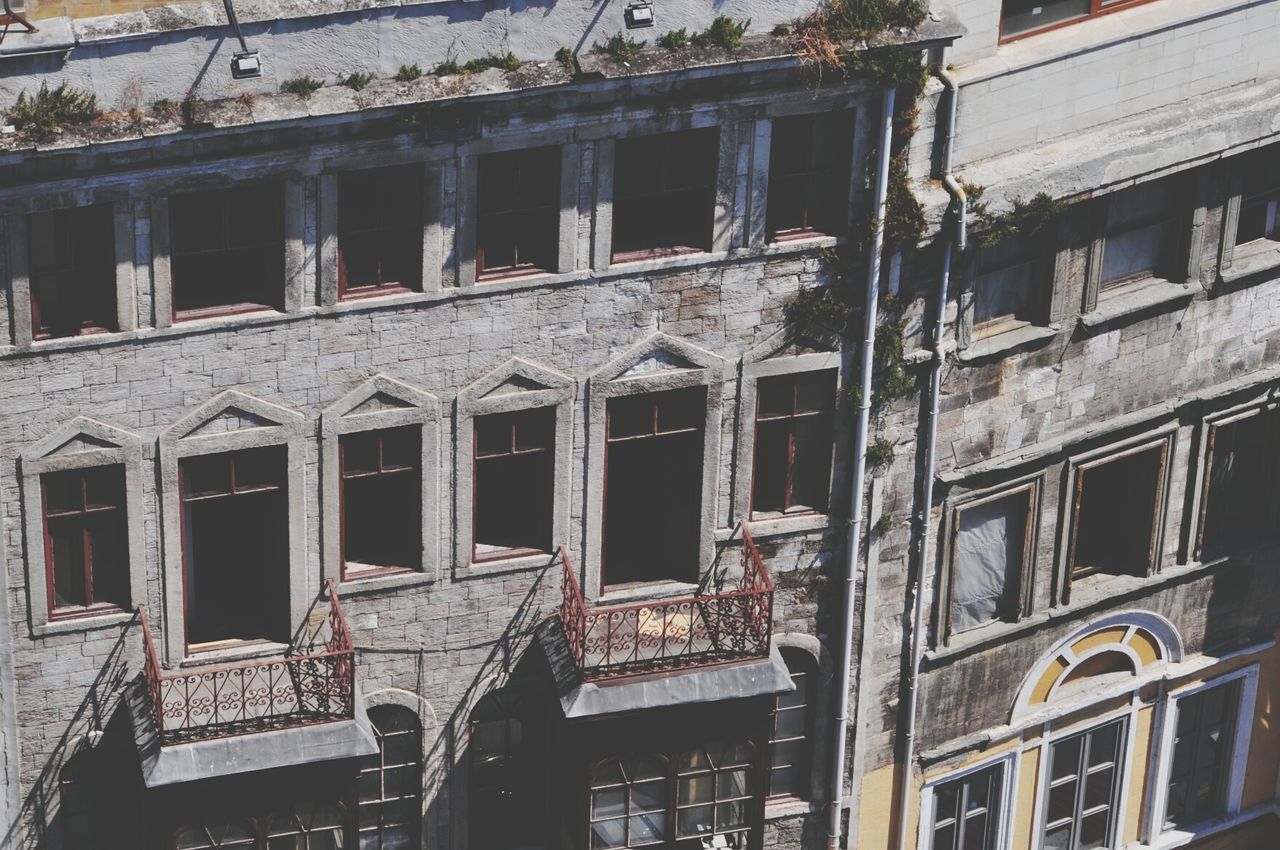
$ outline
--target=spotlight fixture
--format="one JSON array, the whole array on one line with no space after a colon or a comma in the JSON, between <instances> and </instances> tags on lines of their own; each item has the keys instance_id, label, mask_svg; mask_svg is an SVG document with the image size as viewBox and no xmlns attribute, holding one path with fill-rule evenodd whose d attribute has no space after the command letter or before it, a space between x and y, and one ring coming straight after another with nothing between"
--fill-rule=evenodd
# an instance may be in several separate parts
<instances>
[{"instance_id":1,"label":"spotlight fixture","mask_svg":"<svg viewBox=\"0 0 1280 850\"><path fill-rule=\"evenodd\" d=\"M231 0L223 0L228 20L240 45L240 50L234 53L231 63L232 78L237 80L260 77L262 73L262 63L258 50L248 48L242 32Z\"/></svg>"},{"instance_id":2,"label":"spotlight fixture","mask_svg":"<svg viewBox=\"0 0 1280 850\"><path fill-rule=\"evenodd\" d=\"M632 29L652 27L655 21L654 7L652 2L642 2L629 3L624 12L624 20L627 28Z\"/></svg>"}]
</instances>

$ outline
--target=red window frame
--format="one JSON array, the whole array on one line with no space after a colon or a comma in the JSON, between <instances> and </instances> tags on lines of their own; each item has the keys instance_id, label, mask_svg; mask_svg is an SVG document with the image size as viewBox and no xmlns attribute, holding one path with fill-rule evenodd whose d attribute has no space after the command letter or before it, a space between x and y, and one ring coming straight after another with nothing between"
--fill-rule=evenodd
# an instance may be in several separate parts
<instances>
[{"instance_id":1,"label":"red window frame","mask_svg":"<svg viewBox=\"0 0 1280 850\"><path fill-rule=\"evenodd\" d=\"M338 180L338 296L340 300L351 300L400 293L421 291L423 247L422 236L422 175L420 166L397 166L340 173ZM356 260L365 268L356 269Z\"/></svg>"},{"instance_id":2,"label":"red window frame","mask_svg":"<svg viewBox=\"0 0 1280 850\"><path fill-rule=\"evenodd\" d=\"M757 380L750 514L753 518L762 513L791 515L822 514L828 510L830 498L830 480L834 447L833 435L837 372L833 369L763 377ZM772 427L772 423L778 423L786 431L786 454L783 465L781 509L760 510L762 480L761 435L762 427ZM816 426L819 439L823 440L828 450L805 454L806 462L818 464L809 474L813 480L826 482L818 499L811 505L798 502L796 497L797 459L800 427L808 422ZM778 386L780 398L789 392L791 401L788 410L764 411L766 392L772 392ZM819 400L817 406L810 406L804 401L805 397Z\"/></svg>"},{"instance_id":3,"label":"red window frame","mask_svg":"<svg viewBox=\"0 0 1280 850\"><path fill-rule=\"evenodd\" d=\"M711 251L718 155L718 128L708 128L649 136L621 139L616 142L612 220L612 263L622 263L669 256Z\"/></svg>"},{"instance_id":4,"label":"red window frame","mask_svg":"<svg viewBox=\"0 0 1280 850\"><path fill-rule=\"evenodd\" d=\"M411 425L394 428L349 433L339 437L339 481L341 576L343 581L386 575L419 571L421 567L421 538L422 516L421 487L422 476L421 449L421 427ZM396 483L393 479L403 479L411 475L418 485L410 488L415 493L416 523L408 532L412 537L411 546L419 554L416 562L403 564L370 566L353 570L349 569L348 552L347 489L350 481L358 479L373 480L394 487ZM376 468L363 468L357 471L348 469L348 457L352 442L372 442L376 461ZM388 461L388 443L394 440L401 442L389 456L406 458L408 462Z\"/></svg>"},{"instance_id":5,"label":"red window frame","mask_svg":"<svg viewBox=\"0 0 1280 850\"><path fill-rule=\"evenodd\" d=\"M282 186L272 183L179 194L170 198L171 311L174 322L268 310L282 310L284 289L284 211ZM228 294L217 300L207 293L195 302L189 300L209 289Z\"/></svg>"},{"instance_id":6,"label":"red window frame","mask_svg":"<svg viewBox=\"0 0 1280 850\"><path fill-rule=\"evenodd\" d=\"M114 221L110 204L101 204L31 214L28 219L30 302L33 338L40 340L114 331L118 328L115 281Z\"/></svg>"},{"instance_id":7,"label":"red window frame","mask_svg":"<svg viewBox=\"0 0 1280 850\"><path fill-rule=\"evenodd\" d=\"M40 476L41 496L49 619L67 619L124 609L128 604L128 563L126 489L123 465L115 465L49 473ZM85 605L58 606L54 538L51 522L55 524L69 526L68 533L81 535L79 565L84 583ZM124 574L112 577L121 598L117 600L98 599L95 587L94 553L101 548L94 542L95 526L104 521L111 524L115 538L117 566ZM51 509L50 502L51 488L55 481L69 484L68 491L79 490L78 504ZM103 494L115 500L97 503L91 495L91 485L95 494Z\"/></svg>"},{"instance_id":8,"label":"red window frame","mask_svg":"<svg viewBox=\"0 0 1280 850\"><path fill-rule=\"evenodd\" d=\"M558 145L488 154L479 158L477 173L476 227L476 276L478 281L490 281L553 272L557 265L560 200L559 194L561 157Z\"/></svg>"},{"instance_id":9,"label":"red window frame","mask_svg":"<svg viewBox=\"0 0 1280 850\"><path fill-rule=\"evenodd\" d=\"M1009 34L1005 33L1005 16L1003 5L1001 10L999 43L1004 44L1064 27L1097 17L1148 3L1156 0L1089 0L1089 10L1085 13L1040 27Z\"/></svg>"},{"instance_id":10,"label":"red window frame","mask_svg":"<svg viewBox=\"0 0 1280 850\"><path fill-rule=\"evenodd\" d=\"M546 552L554 545L551 539L552 504L554 499L554 461L556 410L553 406L520 411L479 416L473 421L472 556L474 564ZM541 538L541 546L532 540L526 545L518 545L496 551L481 552L479 539L482 466L496 466L505 462L509 468L514 458L540 458L544 467L535 473L546 480L538 482L546 491L537 507L543 514L537 532ZM495 430L507 429L509 440L504 448L484 448L482 431L496 425Z\"/></svg>"},{"instance_id":11,"label":"red window frame","mask_svg":"<svg viewBox=\"0 0 1280 850\"><path fill-rule=\"evenodd\" d=\"M766 219L766 228L769 242L787 242L821 235L840 236L845 229L847 216L852 133L852 120L846 111L832 113L803 115L775 118L772 123ZM787 204L784 199L797 196L803 200ZM814 149L818 142L829 142L829 147Z\"/></svg>"}]
</instances>

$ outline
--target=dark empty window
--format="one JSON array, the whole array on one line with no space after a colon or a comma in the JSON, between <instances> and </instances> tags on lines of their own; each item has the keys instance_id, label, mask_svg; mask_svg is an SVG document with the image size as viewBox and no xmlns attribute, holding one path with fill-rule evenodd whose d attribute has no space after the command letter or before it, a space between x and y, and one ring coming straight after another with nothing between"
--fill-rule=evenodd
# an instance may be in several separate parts
<instances>
[{"instance_id":1,"label":"dark empty window","mask_svg":"<svg viewBox=\"0 0 1280 850\"><path fill-rule=\"evenodd\" d=\"M361 760L358 780L360 849L367 850L407 850L420 847L418 836L422 819L422 727L418 716L408 708L391 704L369 707L368 716L378 742L379 753Z\"/></svg>"},{"instance_id":2,"label":"dark empty window","mask_svg":"<svg viewBox=\"0 0 1280 850\"><path fill-rule=\"evenodd\" d=\"M998 842L1004 765L998 764L935 786L933 793L932 825L928 850L995 850Z\"/></svg>"},{"instance_id":3,"label":"dark empty window","mask_svg":"<svg viewBox=\"0 0 1280 850\"><path fill-rule=\"evenodd\" d=\"M89 850L97 846L96 836L101 834L97 828L98 814L96 810L100 802L101 790L97 788L93 770L96 765L91 751L82 751L67 761L59 772L58 793L58 818L61 825L62 850Z\"/></svg>"},{"instance_id":4,"label":"dark empty window","mask_svg":"<svg viewBox=\"0 0 1280 850\"><path fill-rule=\"evenodd\" d=\"M189 319L253 310L282 309L284 288L283 193L279 185L263 185L175 195L170 200L172 301L174 319Z\"/></svg>"},{"instance_id":5,"label":"dark empty window","mask_svg":"<svg viewBox=\"0 0 1280 850\"><path fill-rule=\"evenodd\" d=\"M973 337L982 338L1029 325L1041 320L1041 302L1044 279L1044 240L1039 237L1015 237L979 250L973 289Z\"/></svg>"},{"instance_id":6,"label":"dark empty window","mask_svg":"<svg viewBox=\"0 0 1280 850\"><path fill-rule=\"evenodd\" d=\"M421 427L407 426L399 428L346 434L340 438L342 541L344 579L393 570L421 569L422 544Z\"/></svg>"},{"instance_id":7,"label":"dark empty window","mask_svg":"<svg viewBox=\"0 0 1280 850\"><path fill-rule=\"evenodd\" d=\"M824 513L828 505L833 447L833 416L836 393L836 374L834 370L760 378L757 384L757 406L752 491L752 513Z\"/></svg>"},{"instance_id":8,"label":"dark empty window","mask_svg":"<svg viewBox=\"0 0 1280 850\"><path fill-rule=\"evenodd\" d=\"M613 209L612 262L621 262L677 254L710 251L714 215L718 133L716 129L701 129L677 133L622 139L616 143Z\"/></svg>"},{"instance_id":9,"label":"dark empty window","mask_svg":"<svg viewBox=\"0 0 1280 850\"><path fill-rule=\"evenodd\" d=\"M1231 776L1240 693L1239 680L1220 685L1177 699L1175 732L1165 817L1165 827L1188 827L1226 813L1228 785Z\"/></svg>"},{"instance_id":10,"label":"dark empty window","mask_svg":"<svg viewBox=\"0 0 1280 850\"><path fill-rule=\"evenodd\" d=\"M952 521L951 568L949 595L949 633L958 633L993 622L1017 620L1021 613L1024 581L1030 556L1035 493L1033 486L1019 489L958 506Z\"/></svg>"},{"instance_id":11,"label":"dark empty window","mask_svg":"<svg viewBox=\"0 0 1280 850\"><path fill-rule=\"evenodd\" d=\"M109 204L31 214L28 220L29 265L33 337L37 339L74 336L86 333L116 330L117 324L113 216Z\"/></svg>"},{"instance_id":12,"label":"dark empty window","mask_svg":"<svg viewBox=\"0 0 1280 850\"><path fill-rule=\"evenodd\" d=\"M1151 277L1169 277L1176 234L1174 228L1178 206L1175 180L1163 179L1121 191L1108 198L1100 271L1100 288L1103 293L1129 283L1135 283Z\"/></svg>"},{"instance_id":13,"label":"dark empty window","mask_svg":"<svg viewBox=\"0 0 1280 850\"><path fill-rule=\"evenodd\" d=\"M1208 453L1200 532L1200 558L1210 558L1229 553L1233 547L1242 549L1272 537L1280 524L1280 409L1251 412L1235 419L1210 425L1208 436Z\"/></svg>"},{"instance_id":14,"label":"dark empty window","mask_svg":"<svg viewBox=\"0 0 1280 850\"><path fill-rule=\"evenodd\" d=\"M285 447L280 446L183 458L180 462L180 486L182 497L184 575L187 639L189 646L235 640L264 640L287 641L290 634L288 588L287 456Z\"/></svg>"},{"instance_id":15,"label":"dark empty window","mask_svg":"<svg viewBox=\"0 0 1280 850\"><path fill-rule=\"evenodd\" d=\"M1254 243L1262 245L1280 240L1280 151L1273 146L1252 154L1242 169L1245 189L1241 196L1235 243L1236 247Z\"/></svg>"},{"instance_id":16,"label":"dark empty window","mask_svg":"<svg viewBox=\"0 0 1280 850\"><path fill-rule=\"evenodd\" d=\"M478 188L476 226L476 273L479 280L555 271L558 253L560 154L558 146L489 154L481 157L478 164Z\"/></svg>"},{"instance_id":17,"label":"dark empty window","mask_svg":"<svg viewBox=\"0 0 1280 850\"><path fill-rule=\"evenodd\" d=\"M476 417L474 421L474 550L473 557L478 561L532 552L550 551L553 496L555 408L532 410Z\"/></svg>"},{"instance_id":18,"label":"dark empty window","mask_svg":"<svg viewBox=\"0 0 1280 850\"><path fill-rule=\"evenodd\" d=\"M532 846L554 846L545 836L552 828L553 819L547 816L549 784L545 770L549 758L545 719L514 684L487 693L477 704L469 717L468 778L469 847L479 850L510 850Z\"/></svg>"},{"instance_id":19,"label":"dark empty window","mask_svg":"<svg viewBox=\"0 0 1280 850\"><path fill-rule=\"evenodd\" d=\"M45 546L52 616L72 616L95 610L127 607L129 602L127 533L124 467L116 466L48 473L41 476L44 516Z\"/></svg>"},{"instance_id":20,"label":"dark empty window","mask_svg":"<svg viewBox=\"0 0 1280 850\"><path fill-rule=\"evenodd\" d=\"M1004 0L1001 18L1001 38L1007 40L1147 2L1151 0Z\"/></svg>"},{"instance_id":21,"label":"dark empty window","mask_svg":"<svg viewBox=\"0 0 1280 850\"><path fill-rule=\"evenodd\" d=\"M421 290L423 248L421 167L410 166L341 173L338 180L338 273L339 297L346 299Z\"/></svg>"},{"instance_id":22,"label":"dark empty window","mask_svg":"<svg viewBox=\"0 0 1280 850\"><path fill-rule=\"evenodd\" d=\"M1117 830L1116 812L1121 784L1125 722L1121 719L1053 743L1050 750L1049 783L1046 793L1044 823L1041 847L1045 850L1089 850L1114 847Z\"/></svg>"},{"instance_id":23,"label":"dark empty window","mask_svg":"<svg viewBox=\"0 0 1280 850\"><path fill-rule=\"evenodd\" d=\"M819 115L806 115L774 119L772 123L767 210L766 214L768 237L772 242L820 235L843 235L846 231L848 203L852 120L848 112L838 111Z\"/></svg>"},{"instance_id":24,"label":"dark empty window","mask_svg":"<svg viewBox=\"0 0 1280 850\"><path fill-rule=\"evenodd\" d=\"M802 650L784 647L781 652L796 690L789 693L779 694L775 699L770 747L769 797L808 798L810 772L813 747L815 706L812 693L816 684L817 665L813 656Z\"/></svg>"},{"instance_id":25,"label":"dark empty window","mask_svg":"<svg viewBox=\"0 0 1280 850\"><path fill-rule=\"evenodd\" d=\"M703 444L706 409L706 387L693 388L612 398L607 402L603 584L608 585L657 580L698 580L703 472Z\"/></svg>"},{"instance_id":26,"label":"dark empty window","mask_svg":"<svg viewBox=\"0 0 1280 850\"><path fill-rule=\"evenodd\" d=\"M1155 566L1159 515L1163 497L1167 451L1167 442L1135 450L1108 459L1083 465L1076 472L1070 551L1070 581L1097 573L1139 576L1147 575Z\"/></svg>"}]
</instances>

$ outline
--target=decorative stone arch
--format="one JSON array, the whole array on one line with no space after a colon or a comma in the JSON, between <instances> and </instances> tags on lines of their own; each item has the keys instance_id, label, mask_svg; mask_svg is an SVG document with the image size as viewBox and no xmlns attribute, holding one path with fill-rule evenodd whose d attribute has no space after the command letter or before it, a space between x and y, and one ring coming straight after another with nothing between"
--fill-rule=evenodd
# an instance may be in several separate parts
<instances>
[{"instance_id":1,"label":"decorative stone arch","mask_svg":"<svg viewBox=\"0 0 1280 850\"><path fill-rule=\"evenodd\" d=\"M1090 663L1111 659L1129 665L1135 684L1183 659L1183 644L1175 626L1161 615L1147 611L1125 611L1106 616L1079 627L1042 657L1024 679L1013 705L1011 717L1014 722L1043 710L1062 695L1062 687L1090 673Z\"/></svg>"},{"instance_id":2,"label":"decorative stone arch","mask_svg":"<svg viewBox=\"0 0 1280 850\"><path fill-rule=\"evenodd\" d=\"M361 702L366 712L377 706L398 706L412 711L420 721L422 750L420 754L422 769L421 786L422 790L420 836L421 846L425 848L434 844L430 837L436 834L436 808L433 804L433 799L442 786L440 779L445 772L437 767L440 760L437 744L438 728L437 715L431 703L416 693L398 688L387 688L362 695Z\"/></svg>"},{"instance_id":3,"label":"decorative stone arch","mask_svg":"<svg viewBox=\"0 0 1280 850\"><path fill-rule=\"evenodd\" d=\"M789 328L781 328L747 351L742 357L738 406L738 428L730 515L720 518L728 527L740 520L750 520L755 438L755 417L758 382L760 378L836 369L836 391L852 382L855 362L852 351L836 351L823 342L797 335ZM752 533L768 533L773 529L792 531L825 526L828 517L839 512L836 500L840 494L830 487L827 515L807 515L789 518L767 518L754 520ZM843 445L833 446L831 483L842 480L849 460ZM850 405L834 404L833 434L843 433L848 426Z\"/></svg>"},{"instance_id":4,"label":"decorative stone arch","mask_svg":"<svg viewBox=\"0 0 1280 850\"><path fill-rule=\"evenodd\" d=\"M440 503L440 404L436 396L381 373L366 380L323 411L321 415L322 515L326 520L321 527L324 576L338 582L342 580L342 555L339 535L342 518L339 475L339 445L341 435L404 426L419 426L421 430L421 451L422 545L420 573L367 578L345 584L346 588L362 587L381 588L438 579L442 533Z\"/></svg>"},{"instance_id":5,"label":"decorative stone arch","mask_svg":"<svg viewBox=\"0 0 1280 850\"><path fill-rule=\"evenodd\" d=\"M162 573L165 625L162 643L168 663L174 664L184 657L186 648L185 636L181 502L178 463L187 457L283 445L287 453L288 579L289 612L292 625L300 624L319 589L319 583L308 581L305 562L306 521L305 458L306 418L299 412L229 389L187 413L159 435L160 485L160 505L163 534Z\"/></svg>"},{"instance_id":6,"label":"decorative stone arch","mask_svg":"<svg viewBox=\"0 0 1280 850\"><path fill-rule=\"evenodd\" d=\"M704 573L715 562L714 531L717 515L716 500L719 478L725 361L714 353L663 333L655 333L630 348L592 374L588 381L585 540L583 591L590 601L598 598L602 590L601 560L603 539L606 408L608 400L615 397L703 386L707 392L704 438L702 502L699 537L699 573Z\"/></svg>"},{"instance_id":7,"label":"decorative stone arch","mask_svg":"<svg viewBox=\"0 0 1280 850\"><path fill-rule=\"evenodd\" d=\"M86 417L80 416L63 425L19 453L21 497L25 519L26 564L30 621L33 634L38 635L78 630L126 621L133 617L132 611L127 610L51 622L51 589L50 566L45 546L41 476L50 473L122 464L124 470L129 596L133 607L146 601L146 576L143 495L145 443L139 434Z\"/></svg>"},{"instance_id":8,"label":"decorative stone arch","mask_svg":"<svg viewBox=\"0 0 1280 850\"><path fill-rule=\"evenodd\" d=\"M474 459L472 450L475 417L550 407L555 407L551 547L568 546L570 500L572 496L573 403L577 383L572 377L519 358L512 358L466 386L460 391L456 401L455 450L455 575L465 572L479 573L545 566L549 558L542 554L514 558L478 565L473 560L473 537Z\"/></svg>"}]
</instances>

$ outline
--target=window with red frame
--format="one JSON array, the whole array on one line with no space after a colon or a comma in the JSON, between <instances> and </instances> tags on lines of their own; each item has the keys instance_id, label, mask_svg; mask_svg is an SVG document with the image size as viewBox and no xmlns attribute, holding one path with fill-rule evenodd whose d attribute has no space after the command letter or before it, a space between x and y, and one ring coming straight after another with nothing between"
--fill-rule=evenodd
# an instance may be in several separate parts
<instances>
[{"instance_id":1,"label":"window with red frame","mask_svg":"<svg viewBox=\"0 0 1280 850\"><path fill-rule=\"evenodd\" d=\"M553 496L555 408L540 409L476 417L474 421L473 529L474 537L473 559L480 561L528 553L550 551Z\"/></svg>"},{"instance_id":2,"label":"window with red frame","mask_svg":"<svg viewBox=\"0 0 1280 850\"><path fill-rule=\"evenodd\" d=\"M611 398L607 401L603 583L609 585L662 580L697 581L699 570L699 541L702 498L706 387L692 388Z\"/></svg>"},{"instance_id":3,"label":"window with red frame","mask_svg":"<svg viewBox=\"0 0 1280 850\"><path fill-rule=\"evenodd\" d=\"M557 146L488 154L479 159L476 229L476 275L480 281L530 274L555 271L558 251L560 166L560 150Z\"/></svg>"},{"instance_id":4,"label":"window with red frame","mask_svg":"<svg viewBox=\"0 0 1280 850\"><path fill-rule=\"evenodd\" d=\"M344 578L348 579L381 572L421 569L422 548L421 427L407 427L347 434L340 438L340 499L342 516L341 537Z\"/></svg>"},{"instance_id":5,"label":"window with red frame","mask_svg":"<svg viewBox=\"0 0 1280 850\"><path fill-rule=\"evenodd\" d=\"M824 513L828 506L833 446L833 418L837 374L832 370L761 378L757 383L757 406L752 488L752 514L771 513Z\"/></svg>"},{"instance_id":6,"label":"window with red frame","mask_svg":"<svg viewBox=\"0 0 1280 850\"><path fill-rule=\"evenodd\" d=\"M116 330L117 326L115 278L114 231L111 206L105 204L31 214L28 221L29 264L33 337L37 340Z\"/></svg>"},{"instance_id":7,"label":"window with red frame","mask_svg":"<svg viewBox=\"0 0 1280 850\"><path fill-rule=\"evenodd\" d=\"M288 581L289 569L287 487L287 450L282 445L183 458L179 465L183 531L184 589L188 646L207 645L225 641L260 640L287 641L290 635Z\"/></svg>"},{"instance_id":8,"label":"window with red frame","mask_svg":"<svg viewBox=\"0 0 1280 850\"><path fill-rule=\"evenodd\" d=\"M422 179L420 166L407 166L349 172L340 174L338 189L338 281L340 298L349 299L420 290L422 274Z\"/></svg>"},{"instance_id":9,"label":"window with red frame","mask_svg":"<svg viewBox=\"0 0 1280 850\"><path fill-rule=\"evenodd\" d=\"M124 466L114 465L98 468L48 473L41 476L45 544L52 617L69 617L96 611L126 608L129 602Z\"/></svg>"},{"instance_id":10,"label":"window with red frame","mask_svg":"<svg viewBox=\"0 0 1280 850\"><path fill-rule=\"evenodd\" d=\"M715 199L715 184L718 153L718 130L712 128L618 140L616 144L613 196L612 261L616 263L679 254L705 252L711 249Z\"/></svg>"},{"instance_id":11,"label":"window with red frame","mask_svg":"<svg viewBox=\"0 0 1280 850\"><path fill-rule=\"evenodd\" d=\"M1001 17L1001 40L1010 40L1144 3L1153 0L1004 0Z\"/></svg>"},{"instance_id":12,"label":"window with red frame","mask_svg":"<svg viewBox=\"0 0 1280 850\"><path fill-rule=\"evenodd\" d=\"M283 193L280 185L268 184L174 195L170 200L172 306L174 319L182 320L268 309L283 309L284 284Z\"/></svg>"},{"instance_id":13,"label":"window with red frame","mask_svg":"<svg viewBox=\"0 0 1280 850\"><path fill-rule=\"evenodd\" d=\"M852 120L848 112L838 111L819 115L805 115L773 119L772 126L766 220L769 241L784 241L823 235L841 235L846 231L852 132Z\"/></svg>"}]
</instances>

